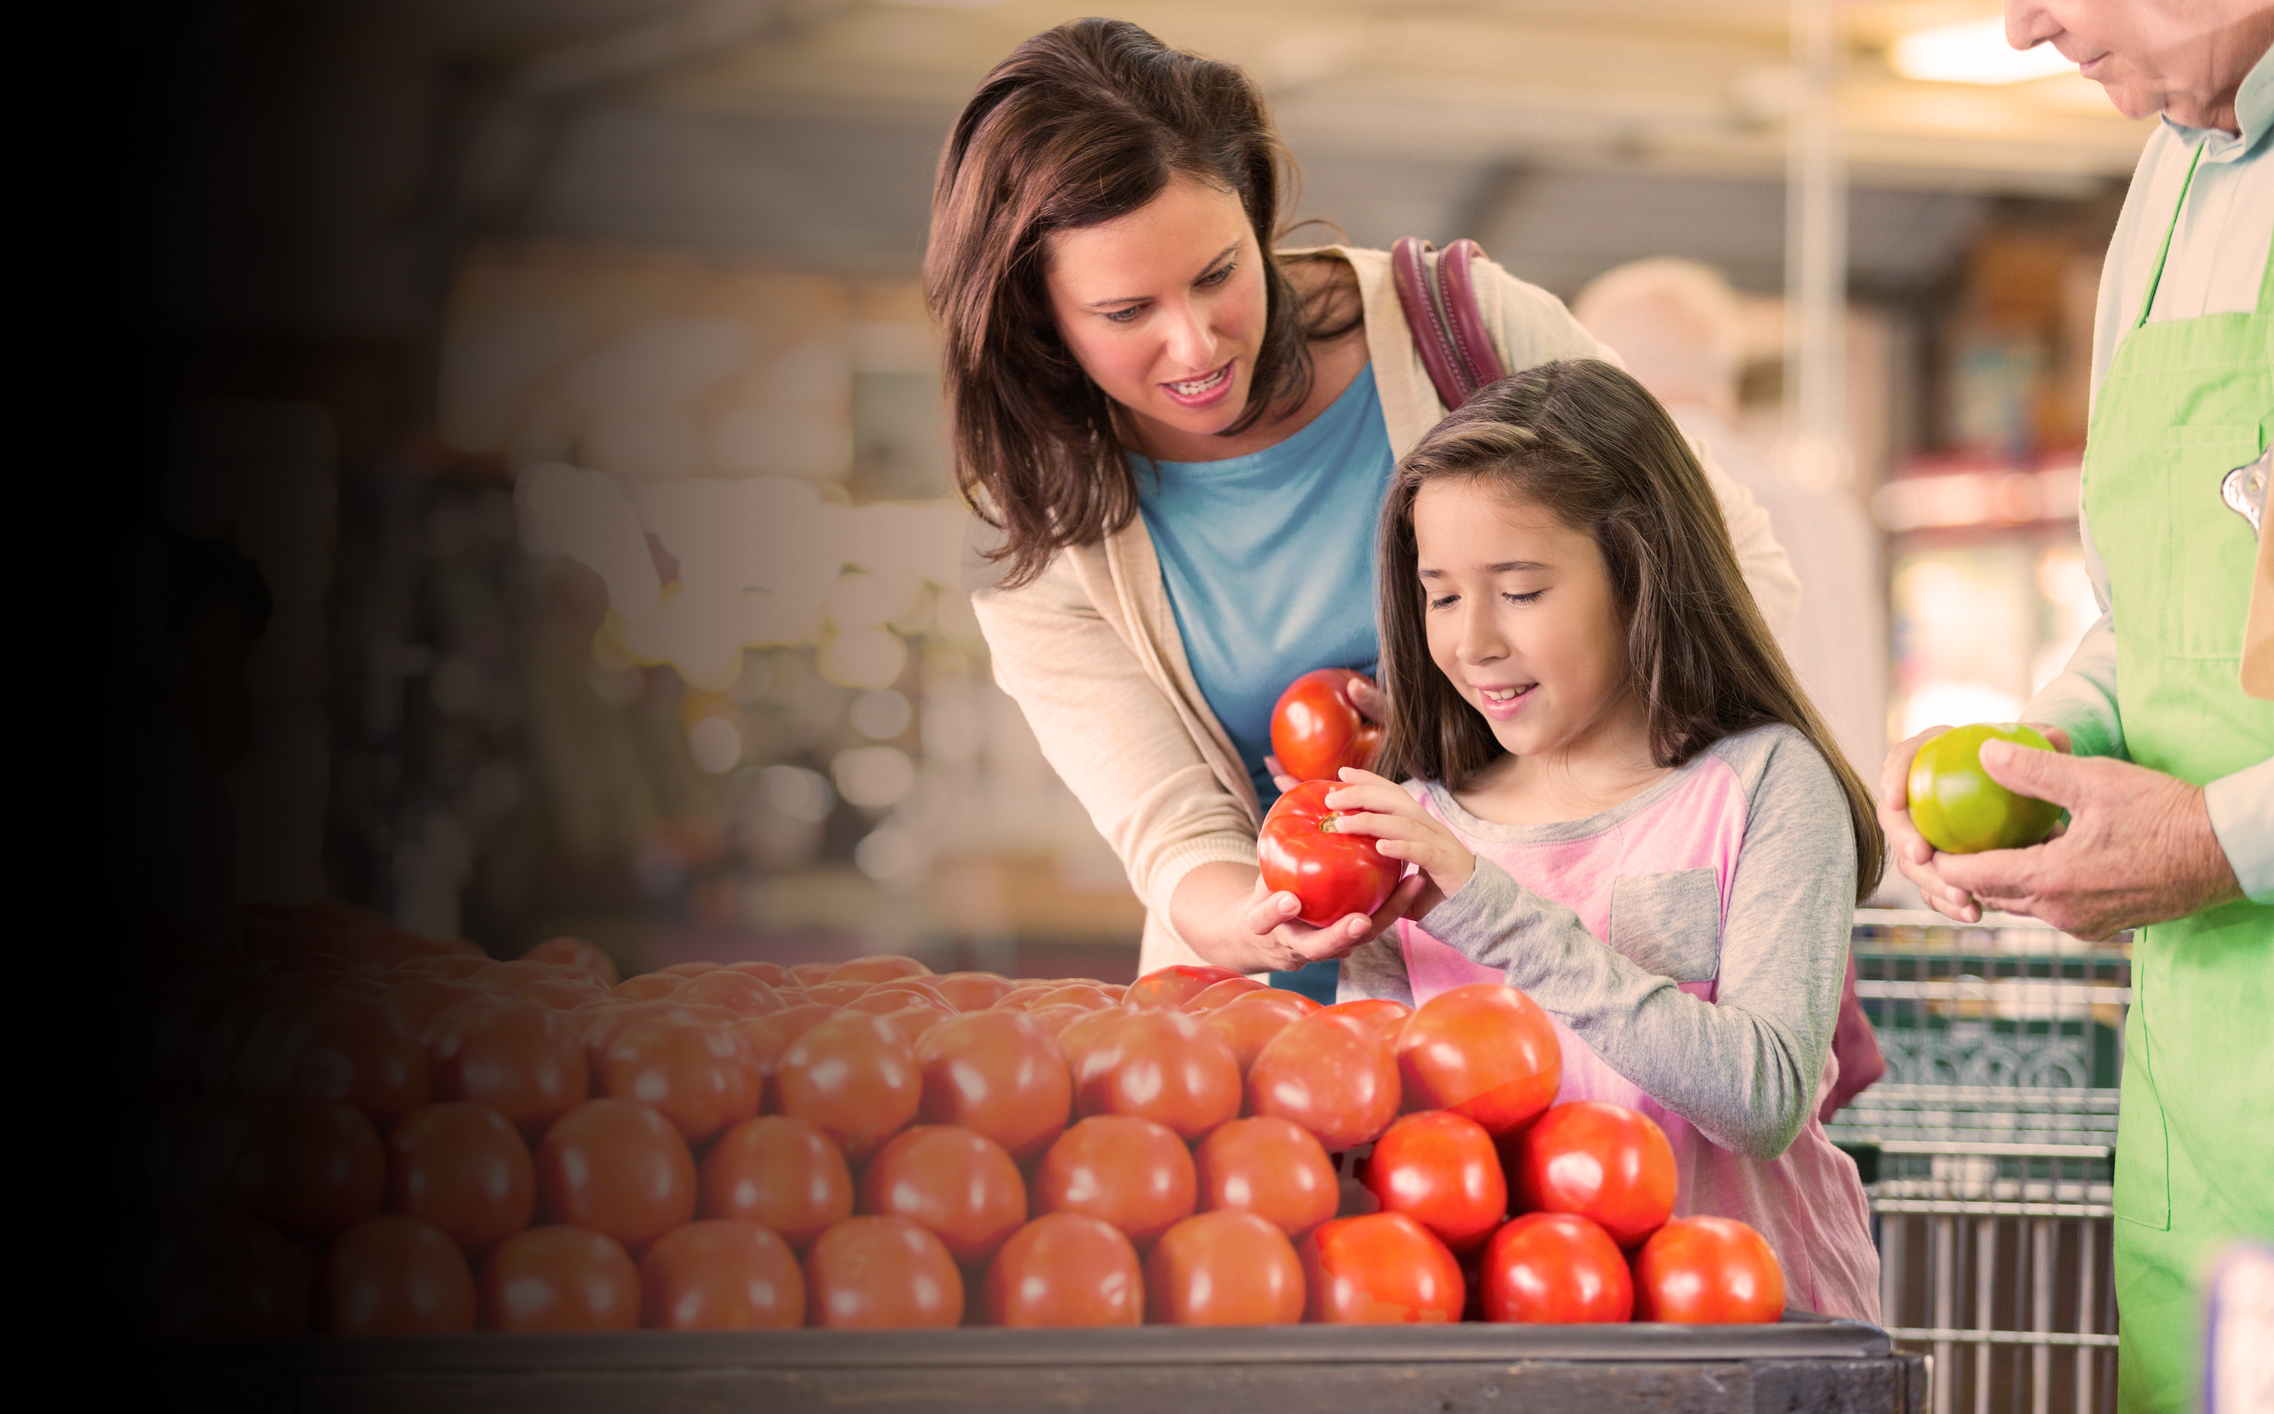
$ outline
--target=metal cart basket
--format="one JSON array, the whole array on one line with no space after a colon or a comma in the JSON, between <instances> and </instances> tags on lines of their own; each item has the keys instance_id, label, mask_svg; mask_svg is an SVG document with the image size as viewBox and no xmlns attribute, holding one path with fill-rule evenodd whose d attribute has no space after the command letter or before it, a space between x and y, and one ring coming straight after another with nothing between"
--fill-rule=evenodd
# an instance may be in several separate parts
<instances>
[{"instance_id":1,"label":"metal cart basket","mask_svg":"<svg viewBox=\"0 0 2274 1414\"><path fill-rule=\"evenodd\" d=\"M1882 1319L1901 1347L1932 1356L1931 1413L2015 1414L2114 1409L2116 1324L2109 1260L2112 1170L2124 1013L2130 998L2130 939L2090 944L2029 919L1998 915L1964 926L1927 911L1858 911L1853 936L1860 995L1888 1064L1888 1074L1827 1126L1832 1138L1856 1158L1869 1195L1882 1265Z\"/></svg>"}]
</instances>

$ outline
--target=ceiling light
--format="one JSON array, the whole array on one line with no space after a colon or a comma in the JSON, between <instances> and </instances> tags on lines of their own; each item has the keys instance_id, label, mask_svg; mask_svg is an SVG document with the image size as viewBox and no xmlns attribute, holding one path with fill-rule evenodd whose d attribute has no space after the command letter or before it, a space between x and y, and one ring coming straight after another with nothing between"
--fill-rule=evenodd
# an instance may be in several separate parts
<instances>
[{"instance_id":1,"label":"ceiling light","mask_svg":"<svg viewBox=\"0 0 2274 1414\"><path fill-rule=\"evenodd\" d=\"M2006 42L2003 18L1994 18L1933 28L1903 36L1895 42L1890 59L1895 70L1904 77L1924 81L1982 84L2006 84L2073 72L2075 67L2047 42L2025 51L2017 51Z\"/></svg>"}]
</instances>

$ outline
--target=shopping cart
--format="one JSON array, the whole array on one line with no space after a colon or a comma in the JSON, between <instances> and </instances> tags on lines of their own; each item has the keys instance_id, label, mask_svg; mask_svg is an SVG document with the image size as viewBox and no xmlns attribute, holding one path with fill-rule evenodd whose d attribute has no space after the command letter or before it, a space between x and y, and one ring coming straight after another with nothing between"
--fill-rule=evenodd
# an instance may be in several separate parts
<instances>
[{"instance_id":1,"label":"shopping cart","mask_svg":"<svg viewBox=\"0 0 2274 1414\"><path fill-rule=\"evenodd\" d=\"M2110 1276L2112 1166L2124 1011L2129 1001L2130 938L2089 944L2030 919L1997 915L1963 926L1926 911L1858 911L1853 934L1859 993L1887 1062L1887 1074L1828 1125L1832 1138L1856 1158L1871 1203L1882 1268L1882 1321L1902 1347L1932 1356L1931 1414L2113 1410L2116 1315Z\"/></svg>"}]
</instances>

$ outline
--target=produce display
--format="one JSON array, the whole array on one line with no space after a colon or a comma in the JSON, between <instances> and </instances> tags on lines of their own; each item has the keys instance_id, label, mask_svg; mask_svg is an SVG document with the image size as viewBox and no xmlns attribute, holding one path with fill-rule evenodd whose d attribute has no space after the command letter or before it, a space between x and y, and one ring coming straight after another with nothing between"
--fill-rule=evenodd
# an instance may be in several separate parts
<instances>
[{"instance_id":1,"label":"produce display","mask_svg":"<svg viewBox=\"0 0 2274 1414\"><path fill-rule=\"evenodd\" d=\"M1382 1001L1325 1007L1211 967L1170 967L1130 983L932 974L916 959L874 956L840 964L688 963L624 980L599 948L564 937L510 963L487 960L470 943L417 938L344 908L279 910L251 932L249 962L175 997L151 1067L176 1090L138 1161L153 1237L139 1293L149 1327L171 1337L736 1328L1532 1321L1776 1321L1785 1295L1773 1253L1750 1227L1714 1217L1673 1220L1674 1164L1664 1136L1646 1115L1593 1101L1552 1106L1562 1063L1546 1020L1523 995L1491 983L1455 989L1414 1010Z\"/></svg>"},{"instance_id":2,"label":"produce display","mask_svg":"<svg viewBox=\"0 0 2274 1414\"><path fill-rule=\"evenodd\" d=\"M1979 761L1980 748L1989 740L2003 740L2028 749L2052 750L2052 743L2032 727L2018 723L1986 723L1960 727L1927 740L1916 753L1907 781L1910 815L1919 832L1938 850L1954 854L2030 846L2045 840L2060 816L2059 805L2015 793L1991 778Z\"/></svg>"}]
</instances>

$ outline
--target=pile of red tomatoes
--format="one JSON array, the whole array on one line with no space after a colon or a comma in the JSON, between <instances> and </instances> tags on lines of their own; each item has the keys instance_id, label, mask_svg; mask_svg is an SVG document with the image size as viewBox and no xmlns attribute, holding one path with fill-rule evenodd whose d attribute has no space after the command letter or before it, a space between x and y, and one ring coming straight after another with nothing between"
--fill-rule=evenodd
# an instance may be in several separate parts
<instances>
[{"instance_id":1,"label":"pile of red tomatoes","mask_svg":"<svg viewBox=\"0 0 2274 1414\"><path fill-rule=\"evenodd\" d=\"M1677 1175L1665 1135L1646 1115L1595 1101L1554 1105L1561 1062L1552 1025L1520 991L1490 984L1455 989L1418 1009L1372 1000L1327 1007L1214 968L1165 968L1128 985L935 974L904 956L794 966L690 963L620 981L604 952L563 937L512 963L322 910L300 910L255 940L255 965L209 978L159 1041L184 1090L144 1156L145 1195L161 1222L143 1292L152 1329L183 1336L726 1328L1494 1321L1775 1321L1785 1293L1775 1258L1752 1228L1716 1218L1671 1219Z\"/></svg>"}]
</instances>

